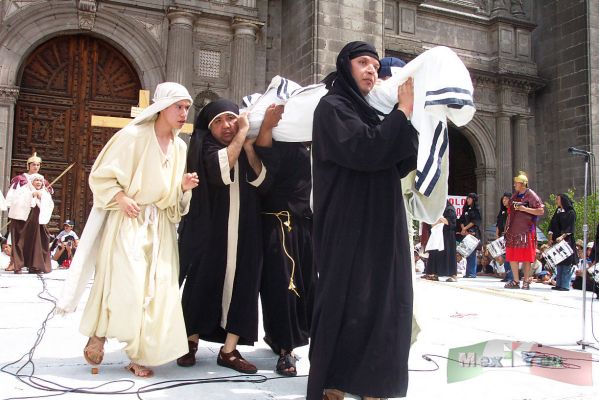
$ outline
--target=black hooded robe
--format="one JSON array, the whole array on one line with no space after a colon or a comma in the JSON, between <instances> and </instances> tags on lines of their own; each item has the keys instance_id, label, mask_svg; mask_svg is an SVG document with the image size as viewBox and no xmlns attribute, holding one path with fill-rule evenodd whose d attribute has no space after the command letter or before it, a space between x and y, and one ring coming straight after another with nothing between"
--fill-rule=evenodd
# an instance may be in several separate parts
<instances>
[{"instance_id":1,"label":"black hooded robe","mask_svg":"<svg viewBox=\"0 0 599 400\"><path fill-rule=\"evenodd\" d=\"M254 146L256 152L268 170L268 174L260 189L262 210L263 252L263 267L260 294L265 335L265 340L277 354L283 349L290 350L308 344L314 297L314 286L316 278L312 257L312 212L310 208L311 178L311 169L309 144L278 142L273 140L272 147ZM297 292L289 290L291 275ZM289 220L284 213L289 213Z\"/></svg>"},{"instance_id":2,"label":"black hooded robe","mask_svg":"<svg viewBox=\"0 0 599 400\"><path fill-rule=\"evenodd\" d=\"M429 257L427 265L427 273L434 274L441 276L449 276L449 277L457 275L456 244L455 236L456 232L456 212L454 207L448 202L443 214L443 216L448 220L448 224L443 226L444 250L440 251L436 250L429 251Z\"/></svg>"},{"instance_id":3,"label":"black hooded robe","mask_svg":"<svg viewBox=\"0 0 599 400\"><path fill-rule=\"evenodd\" d=\"M193 192L189 213L182 222L179 239L181 274L186 277L182 297L182 303L187 335L199 334L200 339L223 344L227 333L239 335L239 345L252 345L257 341L258 327L258 295L262 262L262 248L259 198L256 185L263 179L256 176L242 149L235 167L225 172L226 147L215 139L207 130L207 121L203 121L201 112L196 123L197 130L192 137L188 159L188 166L196 166L201 183ZM229 269L230 282L226 282L226 270Z\"/></svg>"},{"instance_id":4,"label":"black hooded robe","mask_svg":"<svg viewBox=\"0 0 599 400\"><path fill-rule=\"evenodd\" d=\"M576 222L576 213L569 197L562 194L561 193L562 211L556 210L550 222L549 229L553 234L554 241L561 235L568 233L563 240L567 242L570 247L573 251L572 255L557 264L557 266L570 267L578 263L578 256L576 252L575 234Z\"/></svg>"},{"instance_id":5,"label":"black hooded robe","mask_svg":"<svg viewBox=\"0 0 599 400\"><path fill-rule=\"evenodd\" d=\"M314 224L313 228L314 260L319 277L317 282L310 351L310 370L307 392L307 400L321 400L324 388L333 388L357 395L379 397L401 397L406 395L408 380L408 363L411 335L413 295L409 240L400 179L416 167L417 134L402 112L395 109L382 122L365 114L367 103L356 100L355 82L348 73L349 61L347 50L351 43L342 50L337 61L337 71L345 64L331 91L320 101L315 111L313 129L313 180Z\"/></svg>"}]
</instances>

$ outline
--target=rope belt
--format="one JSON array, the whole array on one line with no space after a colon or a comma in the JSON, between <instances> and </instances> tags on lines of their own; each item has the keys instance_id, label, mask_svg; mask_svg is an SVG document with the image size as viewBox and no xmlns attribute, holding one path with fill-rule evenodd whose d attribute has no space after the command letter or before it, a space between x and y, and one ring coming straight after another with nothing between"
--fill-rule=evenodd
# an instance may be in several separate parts
<instances>
[{"instance_id":1,"label":"rope belt","mask_svg":"<svg viewBox=\"0 0 599 400\"><path fill-rule=\"evenodd\" d=\"M291 220L291 216L289 211L279 211L281 212L269 213L266 212L262 214L275 216L278 220L280 224L281 232L281 239L283 251L292 263L292 268L291 275L289 283L288 290L292 291L296 296L300 297L299 293L297 292L297 288L294 282L295 266L295 261L288 252L286 248L285 239L285 226L288 232L292 231ZM283 222L282 217L286 217L287 221Z\"/></svg>"}]
</instances>

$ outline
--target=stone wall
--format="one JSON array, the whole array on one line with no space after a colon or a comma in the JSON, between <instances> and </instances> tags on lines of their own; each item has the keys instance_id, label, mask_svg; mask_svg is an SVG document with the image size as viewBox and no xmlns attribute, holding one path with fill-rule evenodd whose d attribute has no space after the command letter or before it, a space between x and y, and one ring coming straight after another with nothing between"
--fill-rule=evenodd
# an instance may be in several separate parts
<instances>
[{"instance_id":1,"label":"stone wall","mask_svg":"<svg viewBox=\"0 0 599 400\"><path fill-rule=\"evenodd\" d=\"M345 44L351 41L360 40L373 44L382 56L384 52L383 45L383 15L384 1L352 0L339 1L331 0L321 0L316 2L317 10L317 52L315 61L316 67L316 79L320 80L335 68L336 58L339 52Z\"/></svg>"},{"instance_id":2,"label":"stone wall","mask_svg":"<svg viewBox=\"0 0 599 400\"><path fill-rule=\"evenodd\" d=\"M590 29L590 45L591 75L590 81L591 97L591 125L592 129L591 146L591 150L594 154L596 158L599 157L599 0L589 0L589 5L588 9L589 13ZM595 180L596 189L599 190L599 165L596 161L593 176ZM595 215L599 215L599 210L594 210Z\"/></svg>"},{"instance_id":3,"label":"stone wall","mask_svg":"<svg viewBox=\"0 0 599 400\"><path fill-rule=\"evenodd\" d=\"M280 35L280 57L279 72L273 71L273 76L277 74L288 78L302 85L313 84L314 40L314 1L304 0L299 1L282 1L280 8L280 16L281 26L279 31Z\"/></svg>"},{"instance_id":4,"label":"stone wall","mask_svg":"<svg viewBox=\"0 0 599 400\"><path fill-rule=\"evenodd\" d=\"M568 154L567 149L572 146L588 149L590 143L589 128L587 33L586 2L577 1L547 0L535 2L535 15L538 26L533 33L534 53L539 75L547 81L545 87L537 92L535 110L536 149L538 170L537 179L533 184L544 198L551 193L565 192L568 188L575 188L578 194L582 193L584 176L582 159ZM598 20L597 6L595 6L594 19ZM597 51L597 41L595 41L595 51Z\"/></svg>"}]
</instances>

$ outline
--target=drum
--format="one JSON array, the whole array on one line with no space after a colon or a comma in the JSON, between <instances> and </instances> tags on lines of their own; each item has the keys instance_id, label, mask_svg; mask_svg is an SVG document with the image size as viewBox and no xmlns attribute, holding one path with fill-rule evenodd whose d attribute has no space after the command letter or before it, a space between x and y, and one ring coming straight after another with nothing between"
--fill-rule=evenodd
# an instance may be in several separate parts
<instances>
[{"instance_id":1,"label":"drum","mask_svg":"<svg viewBox=\"0 0 599 400\"><path fill-rule=\"evenodd\" d=\"M461 243L457 246L456 251L462 255L465 258L472 254L472 253L477 247L480 241L474 236L469 234L465 236Z\"/></svg>"},{"instance_id":2,"label":"drum","mask_svg":"<svg viewBox=\"0 0 599 400\"><path fill-rule=\"evenodd\" d=\"M490 243L486 246L487 249L492 257L495 258L499 256L504 255L506 251L505 239L502 235L501 237Z\"/></svg>"},{"instance_id":3,"label":"drum","mask_svg":"<svg viewBox=\"0 0 599 400\"><path fill-rule=\"evenodd\" d=\"M543 255L547 262L550 266L554 267L561 262L573 254L573 250L567 242L563 240L557 243L553 246L546 250Z\"/></svg>"}]
</instances>

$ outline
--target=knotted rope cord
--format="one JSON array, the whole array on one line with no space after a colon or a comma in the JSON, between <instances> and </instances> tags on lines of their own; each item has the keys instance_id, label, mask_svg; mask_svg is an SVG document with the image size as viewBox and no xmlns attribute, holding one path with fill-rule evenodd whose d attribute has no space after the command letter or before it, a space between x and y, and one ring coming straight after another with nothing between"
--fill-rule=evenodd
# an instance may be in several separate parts
<instances>
[{"instance_id":1,"label":"knotted rope cord","mask_svg":"<svg viewBox=\"0 0 599 400\"><path fill-rule=\"evenodd\" d=\"M286 226L289 233L292 229L291 222L291 216L289 211L279 211L281 212L269 213L263 213L263 214L275 216L278 220L280 224L281 230L281 237L282 247L286 256L290 259L292 264L292 268L291 275L289 283L288 290L292 291L296 296L300 297L299 293L297 292L297 288L294 282L295 266L295 261L288 252L286 248L285 239L285 230L284 226ZM288 221L284 222L280 217L286 217Z\"/></svg>"}]
</instances>

